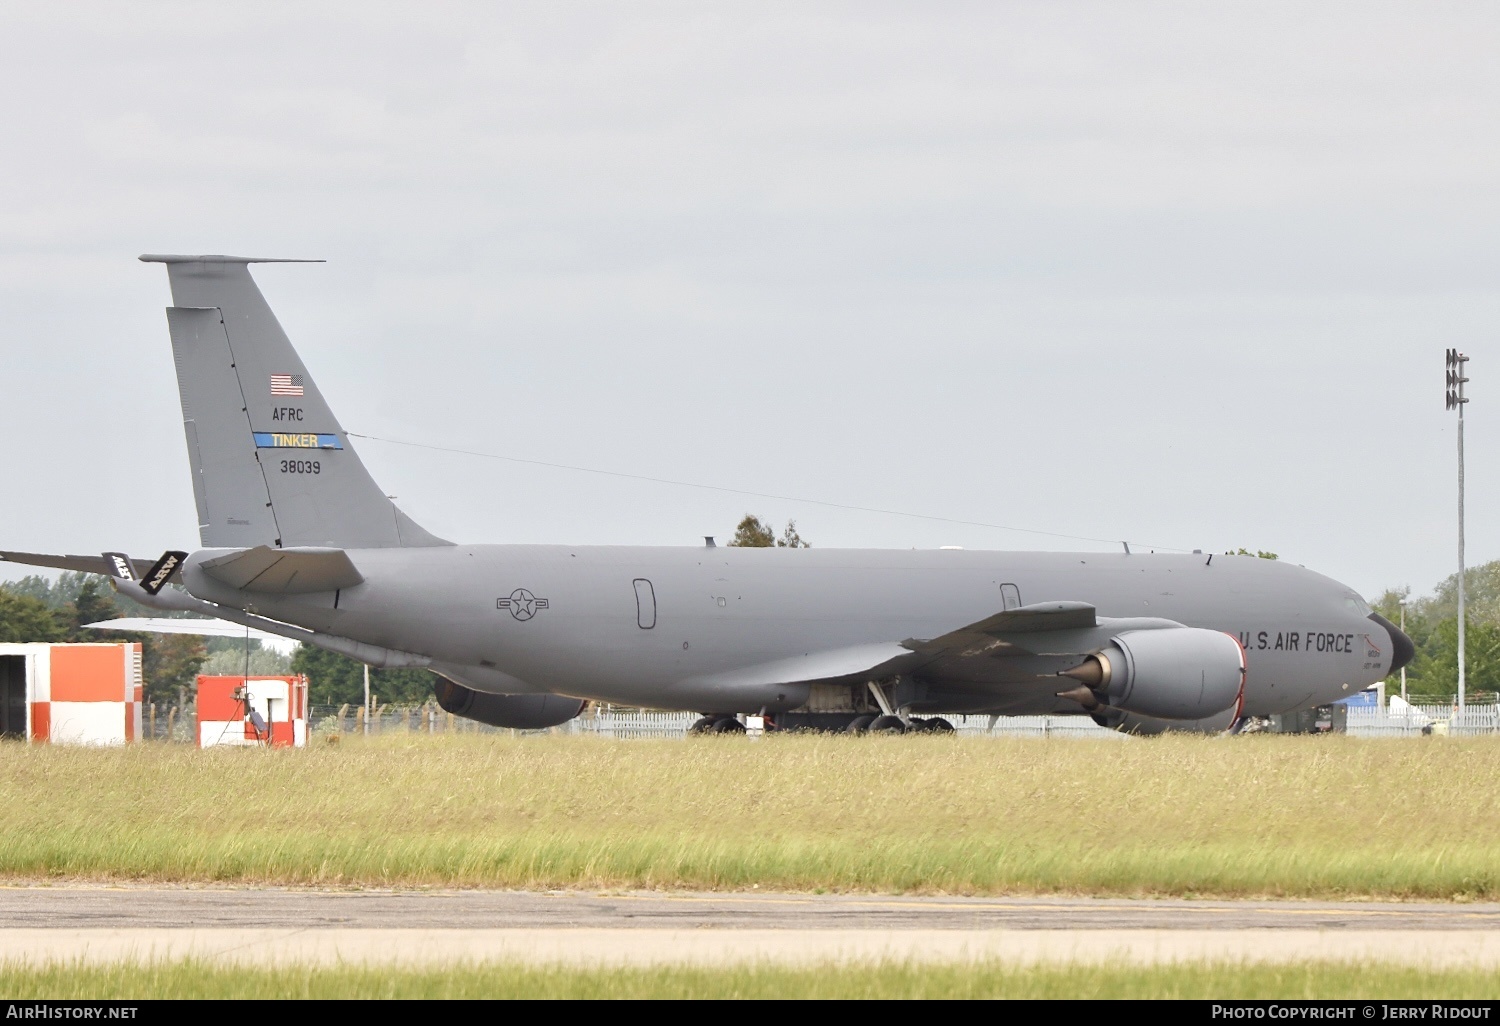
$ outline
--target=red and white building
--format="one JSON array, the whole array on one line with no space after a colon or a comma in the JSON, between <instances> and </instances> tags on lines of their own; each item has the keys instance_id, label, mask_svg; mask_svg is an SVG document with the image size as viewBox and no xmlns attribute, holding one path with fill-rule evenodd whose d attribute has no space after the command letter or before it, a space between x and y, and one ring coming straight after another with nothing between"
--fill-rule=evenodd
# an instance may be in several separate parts
<instances>
[{"instance_id":1,"label":"red and white building","mask_svg":"<svg viewBox=\"0 0 1500 1026\"><path fill-rule=\"evenodd\" d=\"M198 746L203 748L221 745L265 745L279 747L304 747L307 739L308 682L305 676L198 676L197 683Z\"/></svg>"},{"instance_id":2,"label":"red and white building","mask_svg":"<svg viewBox=\"0 0 1500 1026\"><path fill-rule=\"evenodd\" d=\"M143 684L141 643L0 643L0 734L25 737L32 741L71 744L121 744L141 738Z\"/></svg>"}]
</instances>

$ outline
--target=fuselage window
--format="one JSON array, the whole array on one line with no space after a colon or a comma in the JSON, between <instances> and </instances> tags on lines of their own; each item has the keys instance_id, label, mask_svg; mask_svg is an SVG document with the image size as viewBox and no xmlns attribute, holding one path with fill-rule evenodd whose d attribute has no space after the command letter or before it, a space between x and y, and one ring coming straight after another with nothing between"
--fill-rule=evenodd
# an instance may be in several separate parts
<instances>
[{"instance_id":1,"label":"fuselage window","mask_svg":"<svg viewBox=\"0 0 1500 1026\"><path fill-rule=\"evenodd\" d=\"M1005 583L1001 585L1001 592L1003 609L1008 610L1019 608L1022 605L1019 592L1018 586L1012 583Z\"/></svg>"},{"instance_id":2,"label":"fuselage window","mask_svg":"<svg viewBox=\"0 0 1500 1026\"><path fill-rule=\"evenodd\" d=\"M638 626L643 629L649 629L654 628L656 621L656 602L652 583L646 579L634 579L634 586L636 597Z\"/></svg>"}]
</instances>

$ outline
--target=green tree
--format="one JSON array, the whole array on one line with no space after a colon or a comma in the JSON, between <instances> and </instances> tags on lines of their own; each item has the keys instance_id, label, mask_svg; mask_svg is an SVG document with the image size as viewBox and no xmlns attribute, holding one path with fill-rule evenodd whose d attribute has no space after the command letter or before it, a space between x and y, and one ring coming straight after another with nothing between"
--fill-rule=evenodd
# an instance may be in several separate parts
<instances>
[{"instance_id":1,"label":"green tree","mask_svg":"<svg viewBox=\"0 0 1500 1026\"><path fill-rule=\"evenodd\" d=\"M810 548L811 544L802 539L796 528L795 521L789 519L782 536L777 542L778 547L799 548Z\"/></svg>"},{"instance_id":2,"label":"green tree","mask_svg":"<svg viewBox=\"0 0 1500 1026\"><path fill-rule=\"evenodd\" d=\"M172 634L153 634L147 636L143 646L143 674L147 701L164 702L176 702L179 695L196 696L196 680L207 654L203 639L194 635Z\"/></svg>"},{"instance_id":3,"label":"green tree","mask_svg":"<svg viewBox=\"0 0 1500 1026\"><path fill-rule=\"evenodd\" d=\"M774 528L761 520L758 516L747 514L737 526L734 536L727 544L732 547L774 547L776 539Z\"/></svg>"},{"instance_id":4,"label":"green tree","mask_svg":"<svg viewBox=\"0 0 1500 1026\"><path fill-rule=\"evenodd\" d=\"M204 675L231 676L247 674L246 665L250 676L277 676L291 673L291 656L260 645L253 646L248 653L242 643L236 647L209 651L207 658L198 672Z\"/></svg>"},{"instance_id":5,"label":"green tree","mask_svg":"<svg viewBox=\"0 0 1500 1026\"><path fill-rule=\"evenodd\" d=\"M40 575L27 575L19 580L6 583L1 588L13 595L31 598L41 602L50 608L54 608L62 603L54 604L53 595L53 582Z\"/></svg>"},{"instance_id":6,"label":"green tree","mask_svg":"<svg viewBox=\"0 0 1500 1026\"><path fill-rule=\"evenodd\" d=\"M44 601L31 595L15 594L7 587L0 587L0 642L51 642L63 639L65 629L56 612L48 607Z\"/></svg>"},{"instance_id":7,"label":"green tree","mask_svg":"<svg viewBox=\"0 0 1500 1026\"><path fill-rule=\"evenodd\" d=\"M1440 581L1432 596L1410 598L1410 587L1388 589L1371 603L1374 610L1396 625L1402 625L1404 605L1404 628L1416 651L1407 669L1407 687L1409 695L1449 699L1456 696L1457 674L1457 628L1456 605L1457 574ZM1466 571L1466 691L1472 698L1500 689L1500 592L1500 561L1494 561ZM1387 694L1392 693L1400 674L1387 678Z\"/></svg>"},{"instance_id":8,"label":"green tree","mask_svg":"<svg viewBox=\"0 0 1500 1026\"><path fill-rule=\"evenodd\" d=\"M773 547L806 548L812 547L798 533L794 520L789 520L780 538L778 538L773 525L752 514L747 514L737 526L734 536L727 544L732 547Z\"/></svg>"},{"instance_id":9,"label":"green tree","mask_svg":"<svg viewBox=\"0 0 1500 1026\"><path fill-rule=\"evenodd\" d=\"M1500 622L1500 559L1465 570L1466 613L1471 624L1477 621ZM1457 573L1453 573L1438 584L1432 596L1424 601L1425 611L1435 621L1457 617Z\"/></svg>"},{"instance_id":10,"label":"green tree","mask_svg":"<svg viewBox=\"0 0 1500 1026\"><path fill-rule=\"evenodd\" d=\"M206 654L203 640L193 635L157 634L88 629L87 624L118 618L125 613L120 599L101 576L82 572L64 572L54 581L32 574L14 585L0 589L0 610L7 601L18 602L31 610L32 620L25 632L28 636L6 640L89 642L122 641L141 643L146 701L175 702L180 694L193 694L197 673ZM131 603L131 615L160 615ZM44 610L51 621L50 630L39 616Z\"/></svg>"},{"instance_id":11,"label":"green tree","mask_svg":"<svg viewBox=\"0 0 1500 1026\"><path fill-rule=\"evenodd\" d=\"M363 665L356 661L328 651L304 644L298 648L292 660L292 671L307 676L309 683L309 701L314 705L360 704L363 700ZM371 669L371 693L378 696L382 703L416 704L433 697L433 677L429 671L417 669Z\"/></svg>"},{"instance_id":12,"label":"green tree","mask_svg":"<svg viewBox=\"0 0 1500 1026\"><path fill-rule=\"evenodd\" d=\"M1225 555L1233 555L1254 556L1262 559L1275 560L1280 559L1277 553L1261 550L1251 551L1241 547L1233 551L1226 551Z\"/></svg>"},{"instance_id":13,"label":"green tree","mask_svg":"<svg viewBox=\"0 0 1500 1026\"><path fill-rule=\"evenodd\" d=\"M20 580L3 586L15 594L41 599L49 608L61 610L75 605L86 587L92 588L97 595L108 597L113 604L113 609L108 616L190 618L199 615L182 611L153 609L141 605L113 591L107 579L100 575L79 571L63 571L53 580L40 575L28 575Z\"/></svg>"},{"instance_id":14,"label":"green tree","mask_svg":"<svg viewBox=\"0 0 1500 1026\"><path fill-rule=\"evenodd\" d=\"M1408 694L1456 699L1457 683L1457 618L1440 621L1424 638L1407 670ZM1466 690L1468 697L1473 698L1483 693L1500 691L1500 625L1492 621L1470 620L1466 630Z\"/></svg>"},{"instance_id":15,"label":"green tree","mask_svg":"<svg viewBox=\"0 0 1500 1026\"><path fill-rule=\"evenodd\" d=\"M89 575L89 579L83 582L70 603L60 611L69 621L67 641L88 642L105 640L97 629L86 629L85 625L115 618L119 616L119 610L114 600L114 596L97 576ZM131 635L131 640L139 640L136 635Z\"/></svg>"},{"instance_id":16,"label":"green tree","mask_svg":"<svg viewBox=\"0 0 1500 1026\"><path fill-rule=\"evenodd\" d=\"M98 586L99 576L81 571L62 571L54 580L41 575L29 575L16 582L6 585L7 589L15 593L38 599L54 609L61 609L72 604L86 585Z\"/></svg>"}]
</instances>

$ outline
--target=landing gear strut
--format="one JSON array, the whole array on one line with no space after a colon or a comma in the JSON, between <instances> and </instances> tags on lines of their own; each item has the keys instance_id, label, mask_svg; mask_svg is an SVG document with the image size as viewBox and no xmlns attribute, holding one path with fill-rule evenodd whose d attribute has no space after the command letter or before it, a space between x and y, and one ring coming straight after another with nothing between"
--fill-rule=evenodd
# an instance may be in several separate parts
<instances>
[{"instance_id":1,"label":"landing gear strut","mask_svg":"<svg viewBox=\"0 0 1500 1026\"><path fill-rule=\"evenodd\" d=\"M689 727L688 731L690 735L745 733L747 727L734 716L709 714L700 718Z\"/></svg>"}]
</instances>

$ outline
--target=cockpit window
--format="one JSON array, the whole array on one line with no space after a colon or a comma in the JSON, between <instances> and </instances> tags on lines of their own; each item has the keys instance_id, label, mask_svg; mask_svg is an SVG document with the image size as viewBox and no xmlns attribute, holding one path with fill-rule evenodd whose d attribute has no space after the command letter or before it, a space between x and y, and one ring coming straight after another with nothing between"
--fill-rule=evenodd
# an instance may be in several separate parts
<instances>
[{"instance_id":1,"label":"cockpit window","mask_svg":"<svg viewBox=\"0 0 1500 1026\"><path fill-rule=\"evenodd\" d=\"M1366 601L1358 595L1351 592L1347 594L1344 599L1344 603L1346 607L1362 616L1368 617L1373 611Z\"/></svg>"}]
</instances>

